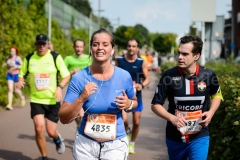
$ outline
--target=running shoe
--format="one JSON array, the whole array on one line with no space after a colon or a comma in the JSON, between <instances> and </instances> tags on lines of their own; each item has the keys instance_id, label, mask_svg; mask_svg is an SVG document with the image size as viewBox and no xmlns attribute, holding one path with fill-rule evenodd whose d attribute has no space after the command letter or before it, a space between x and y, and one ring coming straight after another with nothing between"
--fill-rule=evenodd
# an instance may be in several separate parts
<instances>
[{"instance_id":1,"label":"running shoe","mask_svg":"<svg viewBox=\"0 0 240 160\"><path fill-rule=\"evenodd\" d=\"M135 145L131 143L129 145L129 154L135 154Z\"/></svg>"},{"instance_id":2,"label":"running shoe","mask_svg":"<svg viewBox=\"0 0 240 160\"><path fill-rule=\"evenodd\" d=\"M13 110L13 107L8 104L6 107L7 110Z\"/></svg>"},{"instance_id":3,"label":"running shoe","mask_svg":"<svg viewBox=\"0 0 240 160\"><path fill-rule=\"evenodd\" d=\"M62 139L60 134L58 134L59 138L57 140L53 140L56 145L56 149L59 154L61 154L65 152L65 145L63 141L65 139Z\"/></svg>"},{"instance_id":4,"label":"running shoe","mask_svg":"<svg viewBox=\"0 0 240 160\"><path fill-rule=\"evenodd\" d=\"M48 160L48 158L46 157L42 157L42 160Z\"/></svg>"},{"instance_id":5,"label":"running shoe","mask_svg":"<svg viewBox=\"0 0 240 160\"><path fill-rule=\"evenodd\" d=\"M25 98L20 100L22 101L20 103L23 108L25 105Z\"/></svg>"},{"instance_id":6,"label":"running shoe","mask_svg":"<svg viewBox=\"0 0 240 160\"><path fill-rule=\"evenodd\" d=\"M128 140L130 143L131 135L131 129L129 127L127 133L126 131Z\"/></svg>"}]
</instances>

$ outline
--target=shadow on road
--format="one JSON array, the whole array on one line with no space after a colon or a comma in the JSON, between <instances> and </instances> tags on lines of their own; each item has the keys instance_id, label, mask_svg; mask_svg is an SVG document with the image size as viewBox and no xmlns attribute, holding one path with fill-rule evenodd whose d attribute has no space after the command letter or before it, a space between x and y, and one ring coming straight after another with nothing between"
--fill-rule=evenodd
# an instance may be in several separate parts
<instances>
[{"instance_id":1,"label":"shadow on road","mask_svg":"<svg viewBox=\"0 0 240 160\"><path fill-rule=\"evenodd\" d=\"M13 159L18 160L32 160L31 158L26 156L22 154L22 152L11 151L5 150L0 149L0 158L3 158L5 160L15 160Z\"/></svg>"},{"instance_id":2,"label":"shadow on road","mask_svg":"<svg viewBox=\"0 0 240 160\"><path fill-rule=\"evenodd\" d=\"M35 141L35 136L31 135L21 134L19 134L18 138L22 139L33 140ZM74 140L70 139L64 139L65 146L68 148L72 149L73 143L74 145ZM49 137L47 135L46 140L46 142L53 143L53 140Z\"/></svg>"}]
</instances>

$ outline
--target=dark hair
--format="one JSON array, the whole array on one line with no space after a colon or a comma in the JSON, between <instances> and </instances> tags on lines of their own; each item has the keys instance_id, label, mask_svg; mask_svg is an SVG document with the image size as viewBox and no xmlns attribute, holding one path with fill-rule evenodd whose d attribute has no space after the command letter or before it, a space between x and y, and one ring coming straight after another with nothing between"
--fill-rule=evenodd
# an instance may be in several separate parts
<instances>
[{"instance_id":1,"label":"dark hair","mask_svg":"<svg viewBox=\"0 0 240 160\"><path fill-rule=\"evenodd\" d=\"M203 42L200 37L196 36L185 36L181 38L180 37L180 41L179 45L184 44L191 42L193 45L192 53L193 52L195 54L200 53L200 56L202 51Z\"/></svg>"},{"instance_id":2,"label":"dark hair","mask_svg":"<svg viewBox=\"0 0 240 160\"><path fill-rule=\"evenodd\" d=\"M115 38L111 32L104 28L100 28L100 29L96 31L92 34L90 42L90 46L92 46L93 42L93 37L97 34L104 33L108 34L111 38L110 42L113 48L115 45Z\"/></svg>"},{"instance_id":3,"label":"dark hair","mask_svg":"<svg viewBox=\"0 0 240 160\"><path fill-rule=\"evenodd\" d=\"M83 42L84 46L85 44L85 43L83 39L76 39L73 43L74 48L77 41L79 41Z\"/></svg>"},{"instance_id":4,"label":"dark hair","mask_svg":"<svg viewBox=\"0 0 240 160\"><path fill-rule=\"evenodd\" d=\"M137 43L137 47L141 48L140 47L140 43L139 40L138 40L134 38L130 38L132 39L128 39L127 44L128 46L129 41L136 41Z\"/></svg>"}]
</instances>

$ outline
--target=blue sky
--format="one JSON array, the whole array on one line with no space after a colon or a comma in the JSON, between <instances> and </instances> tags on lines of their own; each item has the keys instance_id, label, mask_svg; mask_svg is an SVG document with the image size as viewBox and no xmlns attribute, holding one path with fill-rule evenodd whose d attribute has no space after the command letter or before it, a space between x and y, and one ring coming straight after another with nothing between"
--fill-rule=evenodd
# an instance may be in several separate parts
<instances>
[{"instance_id":1,"label":"blue sky","mask_svg":"<svg viewBox=\"0 0 240 160\"><path fill-rule=\"evenodd\" d=\"M191 0L89 0L94 11L94 15L98 15L98 2L101 1L101 9L104 10L100 15L109 19L112 23L112 24L117 24L117 18L120 18L120 25L133 26L139 23L145 26L149 31L153 33L158 32L158 33L171 32L175 33L179 35L184 34L188 30L191 23L191 10L190 8L191 4ZM216 15L224 15L226 19L230 17L228 11L231 10L231 0L216 0ZM199 29L202 27L199 27L200 22L196 24ZM115 28L118 25L114 25Z\"/></svg>"}]
</instances>

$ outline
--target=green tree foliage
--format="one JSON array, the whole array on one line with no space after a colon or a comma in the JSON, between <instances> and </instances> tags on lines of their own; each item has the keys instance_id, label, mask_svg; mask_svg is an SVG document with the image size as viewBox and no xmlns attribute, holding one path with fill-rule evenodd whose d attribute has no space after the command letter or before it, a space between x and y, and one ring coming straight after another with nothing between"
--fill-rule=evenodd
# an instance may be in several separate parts
<instances>
[{"instance_id":1,"label":"green tree foliage","mask_svg":"<svg viewBox=\"0 0 240 160\"><path fill-rule=\"evenodd\" d=\"M140 48L143 44L144 39L139 30L134 29L134 27L123 26L123 25L117 28L115 33L114 34L116 40L116 44L122 49L122 48L126 48L126 44L128 39L133 38L138 39L140 42Z\"/></svg>"},{"instance_id":2,"label":"green tree foliage","mask_svg":"<svg viewBox=\"0 0 240 160\"><path fill-rule=\"evenodd\" d=\"M99 22L101 22L100 27L106 28L107 29L112 32L113 30L113 26L112 26L110 21L106 18L105 17L101 17L101 21Z\"/></svg>"},{"instance_id":3,"label":"green tree foliage","mask_svg":"<svg viewBox=\"0 0 240 160\"><path fill-rule=\"evenodd\" d=\"M56 50L64 59L64 57L73 53L72 46L72 42L68 41L65 35L62 30L59 26L57 22L54 20L52 20L52 36L51 40L54 45L54 50Z\"/></svg>"},{"instance_id":4,"label":"green tree foliage","mask_svg":"<svg viewBox=\"0 0 240 160\"><path fill-rule=\"evenodd\" d=\"M210 144L209 159L212 160L218 159L221 160L227 160L240 159L240 118L240 82L239 78L233 77L227 76L229 75L225 75L220 77L221 88L224 99L221 104L218 110L215 114L211 121L210 126L211 143Z\"/></svg>"},{"instance_id":5,"label":"green tree foliage","mask_svg":"<svg viewBox=\"0 0 240 160\"><path fill-rule=\"evenodd\" d=\"M27 11L28 15L34 23L34 29L31 31L34 33L40 33L47 34L48 32L48 21L46 17L45 16L45 7L44 9L45 1L43 0L32 0L28 6L28 7Z\"/></svg>"},{"instance_id":6,"label":"green tree foliage","mask_svg":"<svg viewBox=\"0 0 240 160\"><path fill-rule=\"evenodd\" d=\"M28 7L29 8L24 8L22 3L19 1L14 2L11 0L5 0L1 1L0 10L0 48L1 55L0 53L1 66L5 62L6 58L10 53L10 47L14 45L18 48L21 54L22 59L28 54L33 52L35 49L34 42L35 44L35 38L37 34L42 33L47 34L48 24L47 19L45 16L45 12L44 8L45 0L32 0ZM68 41L64 33L61 29L56 21L52 20L52 41L54 45L55 50L57 50L63 57L72 53L72 43ZM0 79L0 84L2 87L0 93L1 94L0 101L0 105L7 105L7 93L6 95L8 89L6 83L7 83L5 78L4 78ZM5 66L0 72L0 76L5 77L7 70ZM25 94L29 94L29 90L27 86L24 90Z\"/></svg>"},{"instance_id":7,"label":"green tree foliage","mask_svg":"<svg viewBox=\"0 0 240 160\"><path fill-rule=\"evenodd\" d=\"M196 36L197 34L197 28L192 25L189 27L189 35L192 36Z\"/></svg>"},{"instance_id":8,"label":"green tree foliage","mask_svg":"<svg viewBox=\"0 0 240 160\"><path fill-rule=\"evenodd\" d=\"M73 29L71 31L71 38L73 43L75 41L77 39L83 39L85 46L84 50L85 54L88 54L90 52L89 49L89 40L90 42L89 38L89 34L85 31L87 30L81 29L77 29L79 30ZM72 42L72 46L73 44Z\"/></svg>"},{"instance_id":9,"label":"green tree foliage","mask_svg":"<svg viewBox=\"0 0 240 160\"><path fill-rule=\"evenodd\" d=\"M26 11L22 6L22 4L17 4L17 5L10 0L6 0L3 2L1 2L0 9L0 28L1 26L0 34L1 32L0 41L0 50L2 54L1 55L1 59L5 59L8 54L9 56L9 48L13 45L17 46L20 50L21 54L26 55L24 54L32 48L32 37L34 37L34 33L32 31L34 28L34 24L33 22Z\"/></svg>"},{"instance_id":10,"label":"green tree foliage","mask_svg":"<svg viewBox=\"0 0 240 160\"><path fill-rule=\"evenodd\" d=\"M31 20L26 11L22 6L22 4L16 4L11 0L6 0L1 2L0 9L0 28L1 26L0 33L0 53L1 65L6 61L6 57L10 54L10 47L14 45L18 47L22 55L26 55L32 47L32 41L31 37L35 36L34 35L31 30L35 29L34 28L34 24ZM0 100L0 104L5 105L7 104L7 95L8 89L6 84L6 80L5 78L1 78L0 81L1 89L0 93L1 95ZM4 67L3 68L0 72L1 77L5 77L6 75L7 69L8 68Z\"/></svg>"},{"instance_id":11,"label":"green tree foliage","mask_svg":"<svg viewBox=\"0 0 240 160\"><path fill-rule=\"evenodd\" d=\"M150 43L150 40L149 33L148 29L141 24L138 24L134 26L134 29L138 31L139 31L143 38L143 44L147 44L149 47Z\"/></svg>"},{"instance_id":12,"label":"green tree foliage","mask_svg":"<svg viewBox=\"0 0 240 160\"><path fill-rule=\"evenodd\" d=\"M231 63L210 62L206 64L206 67L210 68L215 71L219 81L224 101L222 101L220 106L213 117L209 126L211 140L210 141L209 160L231 160L240 159L240 112L240 73L239 71L240 67L239 63L238 65Z\"/></svg>"},{"instance_id":13,"label":"green tree foliage","mask_svg":"<svg viewBox=\"0 0 240 160\"><path fill-rule=\"evenodd\" d=\"M160 34L154 35L155 38L152 43L153 43L153 48L157 51L163 54L165 54L171 51L171 48L176 46L175 40L177 36L176 34L170 33L162 33L164 34Z\"/></svg>"},{"instance_id":14,"label":"green tree foliage","mask_svg":"<svg viewBox=\"0 0 240 160\"><path fill-rule=\"evenodd\" d=\"M28 16L31 18L35 25L34 24L34 29L31 31L35 34L31 43L33 44L35 40L35 37L36 35L41 33L46 34L48 33L48 20L45 16L45 7L44 9L45 0L32 0L28 7L27 12L28 12ZM59 26L57 22L53 19L52 22L52 34L51 40L54 45L54 49L64 57L69 54L72 53L71 47L71 43L67 40L67 38L62 30Z\"/></svg>"}]
</instances>

